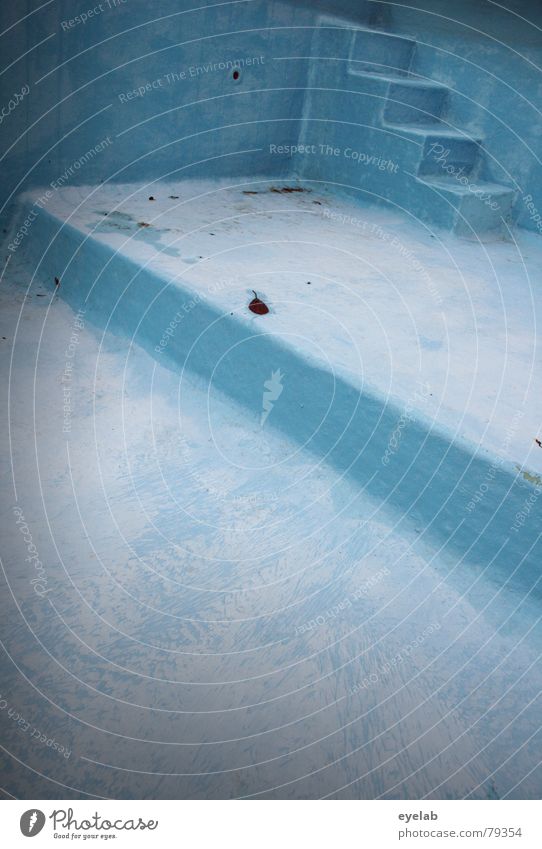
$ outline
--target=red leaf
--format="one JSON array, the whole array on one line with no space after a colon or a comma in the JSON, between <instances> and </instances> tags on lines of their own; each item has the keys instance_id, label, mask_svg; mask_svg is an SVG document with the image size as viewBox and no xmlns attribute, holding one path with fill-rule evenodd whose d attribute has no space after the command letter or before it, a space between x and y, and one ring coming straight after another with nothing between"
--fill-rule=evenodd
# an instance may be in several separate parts
<instances>
[{"instance_id":1,"label":"red leaf","mask_svg":"<svg viewBox=\"0 0 542 849\"><path fill-rule=\"evenodd\" d=\"M260 315L264 315L269 313L269 309L265 303L259 299L256 292L253 290L255 296L253 300L249 304L249 309L256 314Z\"/></svg>"}]
</instances>

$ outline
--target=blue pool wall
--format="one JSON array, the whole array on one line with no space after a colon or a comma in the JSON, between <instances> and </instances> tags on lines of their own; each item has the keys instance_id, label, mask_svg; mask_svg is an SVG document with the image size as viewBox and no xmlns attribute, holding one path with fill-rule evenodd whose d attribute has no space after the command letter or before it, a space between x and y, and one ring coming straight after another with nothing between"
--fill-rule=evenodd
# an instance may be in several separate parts
<instances>
[{"instance_id":1,"label":"blue pool wall","mask_svg":"<svg viewBox=\"0 0 542 849\"><path fill-rule=\"evenodd\" d=\"M19 91L23 83L31 85L29 94L5 124L14 145L9 155L11 168L4 176L3 196L32 186L48 184L107 137L113 141L70 177L70 184L91 184L106 180L123 181L249 173L284 173L289 162L268 153L268 136L285 145L297 138L306 72L302 65L293 70L272 58L308 50L311 29L291 27L310 23L314 15L309 10L278 2L195 3L187 0L165 0L155 5L128 1L64 32L61 25L89 7L88 2L61 1L40 11L2 36L6 64L52 34L50 39L15 63L5 76L5 91ZM234 81L231 68L213 70L213 64L242 61L240 80ZM2 29L9 25L14 11L2 8ZM151 86L144 94L127 99L126 94Z\"/></svg>"},{"instance_id":2,"label":"blue pool wall","mask_svg":"<svg viewBox=\"0 0 542 849\"><path fill-rule=\"evenodd\" d=\"M264 2L260 0L198 4L184 0L165 0L153 5L117 0L102 0L103 10L83 23L68 24L93 7L87 0L54 2L41 9L39 0L31 0L22 6L1 5L4 102L28 85L28 93L2 124L5 152L1 181L4 208L21 190L58 180L70 167L69 184L203 176L230 176L259 173L278 177L294 174L331 183L359 182L361 201L384 194L393 176L373 169L341 171L343 164L328 157L291 157L270 152L270 145L295 145L301 138L335 143L342 148L352 145L408 166L408 144L386 139L374 126L375 102L335 91L307 96L307 84L336 88L330 63L309 59L315 48L314 34L320 17L327 14L363 27L369 22L416 41L416 71L452 88L448 120L468 131L484 135L483 177L515 187L514 218L522 226L538 230L536 215L542 208L542 116L540 110L542 51L542 7L527 1L508 3L508 11L492 3L467 0L395 3L357 2ZM207 70L211 64L243 59L239 81L233 81L231 69ZM448 225L437 199L427 196L427 205L435 204L435 224ZM121 96L150 85L144 94L123 100ZM405 210L409 210L409 186L405 183ZM324 49L333 50L333 39L324 39ZM98 154L90 152L105 141ZM84 166L75 166L85 156Z\"/></svg>"}]
</instances>

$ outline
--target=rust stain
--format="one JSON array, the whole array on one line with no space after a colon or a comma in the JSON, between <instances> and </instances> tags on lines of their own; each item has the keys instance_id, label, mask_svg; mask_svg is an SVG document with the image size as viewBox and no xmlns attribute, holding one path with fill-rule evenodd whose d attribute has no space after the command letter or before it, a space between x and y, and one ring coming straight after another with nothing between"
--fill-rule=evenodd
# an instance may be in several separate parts
<instances>
[{"instance_id":1,"label":"rust stain","mask_svg":"<svg viewBox=\"0 0 542 849\"><path fill-rule=\"evenodd\" d=\"M270 187L269 191L275 193L281 193L285 194L294 193L303 193L301 192L310 193L311 189L304 188L300 186L284 186L279 188L275 187Z\"/></svg>"},{"instance_id":2,"label":"rust stain","mask_svg":"<svg viewBox=\"0 0 542 849\"><path fill-rule=\"evenodd\" d=\"M542 487L542 478L540 475L532 474L522 469L520 466L516 465L516 469L521 473L523 478L528 482L538 487Z\"/></svg>"}]
</instances>

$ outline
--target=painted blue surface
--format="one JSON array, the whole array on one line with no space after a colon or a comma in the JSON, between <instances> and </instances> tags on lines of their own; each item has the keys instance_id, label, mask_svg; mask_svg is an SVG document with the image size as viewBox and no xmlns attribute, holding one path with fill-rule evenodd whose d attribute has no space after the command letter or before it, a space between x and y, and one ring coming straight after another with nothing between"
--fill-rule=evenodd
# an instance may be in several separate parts
<instances>
[{"instance_id":1,"label":"painted blue surface","mask_svg":"<svg viewBox=\"0 0 542 849\"><path fill-rule=\"evenodd\" d=\"M90 322L133 341L173 369L194 372L257 416L261 407L261 388L269 375L269 363L276 363L290 377L273 418L273 424L304 448L355 479L360 486L421 524L438 542L486 569L488 563L497 582L510 580L528 593L539 593L542 515L537 511L518 533L510 533L516 517L534 488L512 468L496 467L492 457L482 459L427 422L411 421L401 438L401 449L389 464L381 462L403 411L387 398L350 384L326 363L313 360L294 346L296 342L255 328L243 315L229 315L210 303L198 302L179 332L174 333L165 351L157 357L155 352L164 334L164 316L174 316L198 294L180 279L156 276L151 266L138 264L118 251L109 250L66 223L60 231L58 221L43 211L29 245L37 270L52 284L56 269L63 269L62 297L76 310L85 308ZM491 491L473 513L465 513L465 495L477 492L481 481L491 480ZM29 211L30 203L19 213L22 220Z\"/></svg>"},{"instance_id":2,"label":"painted blue surface","mask_svg":"<svg viewBox=\"0 0 542 849\"><path fill-rule=\"evenodd\" d=\"M519 308L528 297L541 249L534 234L518 248L508 224L536 228L533 209L542 208L537 68L542 50L526 21L489 3L455 3L433 2L424 13L417 4L231 2L194 5L164 0L158 9L127 0L79 21L89 4L64 1L44 6L20 25L7 5L0 13L4 32L6 92L30 88L3 123L7 139L1 189L6 219L2 368L6 418L1 431L4 457L2 641L5 651L0 716L6 749L1 762L13 794L28 797L269 798L458 798L539 797L542 784L540 714L540 475L529 465L535 431L505 436L500 447L456 436L445 413L425 414L418 396L407 409L347 358L357 341L345 329L352 302L344 301L344 325L337 331L326 297L340 296L343 281L327 271L335 251L349 256L364 308L380 282L361 261L397 278L395 297L408 296L407 247L437 274L472 264L465 288L479 334L509 342L494 313L484 325L481 291L493 274ZM147 219L154 194L175 207L182 178L237 179L247 174L267 200L285 188L307 189L306 206L288 207L252 206L242 187L229 215L214 217L221 201L209 191L207 222L165 208L160 225L141 219L127 185L144 197ZM291 268L310 284L328 344L296 336L287 324ZM360 227L358 256L338 215L333 245L326 230L336 205L356 228L350 198L361 215L379 214L405 250L396 263L384 237L377 251ZM202 294L197 269L217 224L232 303ZM256 268L256 252L269 275L257 278L280 332L269 332L248 312L244 271ZM88 220L69 220L78 207L67 186L90 196L102 182L115 184L123 209L97 206ZM514 364L529 389L538 363L535 306ZM311 279L295 264L308 242L295 241L302 216L319 215L323 242L312 244ZM470 243L461 256L439 227L470 237L508 237L490 252ZM448 324L435 322L418 340L429 357L446 352ZM411 316L388 307L385 331L398 336ZM459 295L449 282L437 317L455 312ZM66 753L37 745L26 725L65 746ZM462 412L485 426L487 406L475 401ZM485 392L501 399L503 374L497 365ZM162 344L169 319L185 309L188 319ZM460 379L479 366L468 356L454 360ZM37 584L28 580L34 566L32 544L45 570ZM406 344L396 350L411 364L418 350ZM533 17L531 4L515 2L515 12ZM518 412L504 389L505 418ZM418 299L432 317L431 289ZM368 308L360 336L376 321ZM522 251L532 256L523 280Z\"/></svg>"},{"instance_id":3,"label":"painted blue surface","mask_svg":"<svg viewBox=\"0 0 542 849\"><path fill-rule=\"evenodd\" d=\"M538 797L540 784L540 602L536 591L539 557L520 562L532 532L522 533L505 558L493 558L503 530L492 525L469 552L464 549L480 525L476 519L452 546L441 547L442 537L456 526L442 501L459 473L470 483L465 454L453 447L454 467L444 458L445 444L431 436L422 448L418 424L405 430L405 457L418 450L419 479L407 472L394 494L390 471L379 474L375 486L360 486L373 461L366 450L350 479L337 470L356 454L350 429L339 442L335 470L275 428L264 427L247 378L270 377L246 356L236 383L227 386L246 406L238 407L197 375L164 368L137 346L91 325L92 311L77 314L65 305L18 255L4 278L2 331L12 334L22 280L30 286L12 351L18 382L11 390L11 483L2 490L3 561L0 630L4 652L1 711L3 779L15 796L31 798L378 798ZM287 387L312 379L307 367L297 382L292 373L271 413L283 425L282 402L300 437L304 424ZM69 344L75 347L70 385L71 430L67 434L61 398ZM265 350L259 335L251 342L270 364L296 371L295 359L286 350ZM361 399L368 420L355 419L361 438L376 413L390 416L365 395ZM421 491L430 465L435 473L433 507ZM404 492L422 496L406 517L401 509ZM36 572L31 545L43 566L37 585L30 582ZM432 528L426 522L442 506ZM333 416L326 437L335 436ZM497 475L498 492L507 476ZM404 472L400 451L396 471ZM18 498L13 502L12 472Z\"/></svg>"}]
</instances>

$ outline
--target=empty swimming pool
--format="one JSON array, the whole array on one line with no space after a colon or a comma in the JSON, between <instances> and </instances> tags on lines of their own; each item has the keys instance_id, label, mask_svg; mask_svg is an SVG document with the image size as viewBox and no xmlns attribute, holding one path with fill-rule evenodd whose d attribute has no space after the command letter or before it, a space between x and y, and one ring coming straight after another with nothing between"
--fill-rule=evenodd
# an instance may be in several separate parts
<instances>
[{"instance_id":1,"label":"empty swimming pool","mask_svg":"<svg viewBox=\"0 0 542 849\"><path fill-rule=\"evenodd\" d=\"M509 138L525 131L506 117L506 99L487 116L486 100L507 89L500 77L477 95L475 88L496 74L493 53L479 55L490 24L454 57L454 25L437 3L440 27L407 4L246 3L166 4L155 16L120 5L84 23L46 10L34 14L45 39L53 22L57 35L24 60L33 84L11 117L25 122L25 154L4 177L1 365L4 391L2 527L2 757L9 793L20 798L538 799L542 774L540 518L542 479L536 297L542 250L531 208L540 176L519 167ZM503 41L499 55L519 81L518 59ZM481 22L460 4L472 30Z\"/></svg>"}]
</instances>

